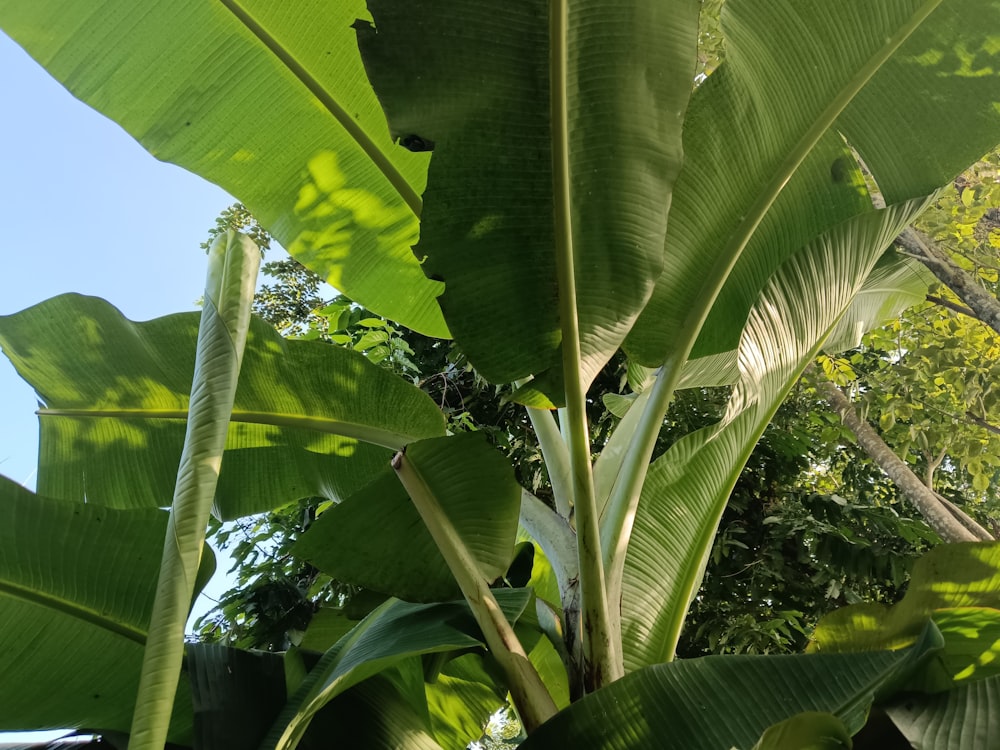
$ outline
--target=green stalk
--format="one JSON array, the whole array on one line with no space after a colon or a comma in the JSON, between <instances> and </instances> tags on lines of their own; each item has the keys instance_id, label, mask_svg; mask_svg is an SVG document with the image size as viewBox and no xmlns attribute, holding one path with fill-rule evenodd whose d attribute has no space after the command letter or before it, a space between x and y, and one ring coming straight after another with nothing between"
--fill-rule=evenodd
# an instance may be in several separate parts
<instances>
[{"instance_id":1,"label":"green stalk","mask_svg":"<svg viewBox=\"0 0 1000 750\"><path fill-rule=\"evenodd\" d=\"M528 407L526 410L535 432L550 479L557 513L564 519L569 519L572 508L571 502L572 492L571 474L569 456L566 445L550 411Z\"/></svg>"},{"instance_id":2,"label":"green stalk","mask_svg":"<svg viewBox=\"0 0 1000 750\"><path fill-rule=\"evenodd\" d=\"M614 638L606 592L590 451L589 432L580 362L581 347L576 298L575 271L572 224L568 97L568 0L552 0L550 7L551 103L554 215L554 239L557 271L567 418L561 427L568 440L573 492L573 509L578 537L582 618L584 689L590 692L624 675L620 644Z\"/></svg>"},{"instance_id":3,"label":"green stalk","mask_svg":"<svg viewBox=\"0 0 1000 750\"><path fill-rule=\"evenodd\" d=\"M184 629L191 603L222 458L250 317L250 310L260 258L259 248L247 237L232 231L216 239L211 249L185 441L169 519L131 729L128 750L163 750L166 740L184 653Z\"/></svg>"},{"instance_id":4,"label":"green stalk","mask_svg":"<svg viewBox=\"0 0 1000 750\"><path fill-rule=\"evenodd\" d=\"M647 388L637 398L615 428L594 463L594 474L595 488L602 534L602 541L606 521L608 504L615 485L620 481L623 463L632 438L636 431L652 392L652 388Z\"/></svg>"},{"instance_id":5,"label":"green stalk","mask_svg":"<svg viewBox=\"0 0 1000 750\"><path fill-rule=\"evenodd\" d=\"M683 365L697 337L697 333L689 333L676 355L667 360L655 381L624 456L601 521L600 534L605 568L608 573L608 597L620 602L625 558L639 500L655 444L681 374Z\"/></svg>"},{"instance_id":6,"label":"green stalk","mask_svg":"<svg viewBox=\"0 0 1000 750\"><path fill-rule=\"evenodd\" d=\"M438 501L415 465L400 451L392 459L392 467L405 488L459 586L484 636L491 653L505 674L513 701L526 731L530 733L557 712L557 707L484 579L479 572L479 565L442 509Z\"/></svg>"}]
</instances>

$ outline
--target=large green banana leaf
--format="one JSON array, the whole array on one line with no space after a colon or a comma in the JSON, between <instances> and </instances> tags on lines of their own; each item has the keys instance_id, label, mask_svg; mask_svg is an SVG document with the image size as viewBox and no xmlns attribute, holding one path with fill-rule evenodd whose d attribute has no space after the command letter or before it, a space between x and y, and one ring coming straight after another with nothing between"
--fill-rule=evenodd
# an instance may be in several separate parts
<instances>
[{"instance_id":1,"label":"large green banana leaf","mask_svg":"<svg viewBox=\"0 0 1000 750\"><path fill-rule=\"evenodd\" d=\"M482 738L484 725L492 715L506 706L506 690L498 690L495 682L483 668L481 655L470 653L451 660L424 686L432 728L437 741L447 750L465 750L471 742Z\"/></svg>"},{"instance_id":2,"label":"large green banana leaf","mask_svg":"<svg viewBox=\"0 0 1000 750\"><path fill-rule=\"evenodd\" d=\"M834 353L859 346L863 335L898 315L900 311L925 300L928 289L937 280L923 264L913 259L901 255L892 249L881 258L853 300L850 306L824 343L823 348L825 352Z\"/></svg>"},{"instance_id":3,"label":"large green banana leaf","mask_svg":"<svg viewBox=\"0 0 1000 750\"><path fill-rule=\"evenodd\" d=\"M696 593L717 526L733 486L756 441L792 384L845 312L889 243L926 205L921 199L876 212L869 212L822 235L787 262L772 279L751 312L738 350L740 377L721 423L684 437L652 464L643 488L625 563L622 584L622 631L626 669L633 669L671 659L688 604Z\"/></svg>"},{"instance_id":4,"label":"large green banana leaf","mask_svg":"<svg viewBox=\"0 0 1000 750\"><path fill-rule=\"evenodd\" d=\"M559 277L557 255L564 242L571 240L584 388L617 348L649 296L663 265L663 244L673 182L681 165L681 126L693 81L698 4L689 0L585 0L566 4L541 0L498 6L473 0L446 3L415 1L405 3L369 2L375 24L358 27L362 56L395 136L434 149L416 253L423 259L425 273L446 283L440 303L452 332L480 373L495 382L508 382L559 367L560 326L568 324L558 296L573 293ZM557 218L564 205L572 213L567 238ZM566 39L560 39L560 12L568 4ZM559 166L563 150L568 148L567 184Z\"/></svg>"},{"instance_id":5,"label":"large green banana leaf","mask_svg":"<svg viewBox=\"0 0 1000 750\"><path fill-rule=\"evenodd\" d=\"M359 60L351 24L368 16L360 2L287 4L264 0L206 5L195 0L167 5L110 0L83 5L5 0L0 6L2 28L79 97L119 122L155 155L205 175L242 199L296 256L354 299L413 328L440 335L446 330L432 301L445 280L448 319L468 332L462 339L477 367L499 382L553 368L560 337L555 249L572 236L575 266L587 383L624 337L659 276L671 186L680 166L680 128L693 79L698 5L694 0L631 0L605 7L593 0L571 4L565 28L541 0L497 10L475 2L375 7L378 37L364 20L356 26L367 48L370 74L386 87L381 93L402 146L392 146ZM428 281L412 253L427 155L409 153L434 148L443 161L434 173L449 176L434 188L418 255L427 259ZM573 216L554 248L553 207L564 204ZM551 169L563 146L571 155L563 171ZM410 105L417 100L432 115L417 114ZM419 30L424 48L408 36Z\"/></svg>"},{"instance_id":6,"label":"large green banana leaf","mask_svg":"<svg viewBox=\"0 0 1000 750\"><path fill-rule=\"evenodd\" d=\"M935 622L943 638L943 649L935 656L936 667L908 684L909 693L884 706L887 714L913 746L939 749L989 747L997 731L997 712L1000 708L1000 666L997 659L1000 648L1000 543L967 543L937 546L915 563L905 596L896 605L862 604L841 608L822 618L813 635L809 651L828 653L905 647L915 642L929 617Z\"/></svg>"},{"instance_id":7,"label":"large green banana leaf","mask_svg":"<svg viewBox=\"0 0 1000 750\"><path fill-rule=\"evenodd\" d=\"M930 194L994 145L1000 134L1000 110L995 107L1000 86L992 36L1000 25L1000 8L991 0L899 0L877 4L865 0L729 0L723 14L726 60L693 95L685 125L685 164L676 184L668 229L664 271L649 303L626 342L628 354L644 364L659 365L707 311L719 286L733 270L695 349L696 356L733 349L749 310L773 271L803 244L840 221L869 208L861 179L844 141L857 150L889 203Z\"/></svg>"},{"instance_id":8,"label":"large green banana leaf","mask_svg":"<svg viewBox=\"0 0 1000 750\"><path fill-rule=\"evenodd\" d=\"M507 689L497 678L495 670L492 677L483 664L490 657L479 653L465 653L456 657L454 653L442 652L431 657L445 663L439 669L427 670L425 692L431 727L438 742L448 750L464 750L468 744L482 736L483 726L489 716L507 705ZM301 649L326 651L359 622L360 617L350 618L346 610L324 608L314 615L300 644ZM537 631L530 634L537 642L527 653L548 687L556 693L557 706L568 705L567 689L559 693L557 687L566 680L563 664L547 639L540 638ZM526 612L518 621L518 630L528 617ZM316 729L313 720L306 738ZM523 643L531 639L522 637Z\"/></svg>"},{"instance_id":9,"label":"large green banana leaf","mask_svg":"<svg viewBox=\"0 0 1000 750\"><path fill-rule=\"evenodd\" d=\"M295 545L293 553L337 579L410 601L445 601L459 597L462 592L410 498L394 472L388 471L351 498L325 511ZM508 461L487 443L483 433L468 433L416 442L407 447L407 456L432 490L443 513L480 568L474 572L488 582L504 575L511 562L518 525L521 491Z\"/></svg>"},{"instance_id":10,"label":"large green banana leaf","mask_svg":"<svg viewBox=\"0 0 1000 750\"><path fill-rule=\"evenodd\" d=\"M901 311L924 300L931 284L935 282L935 278L924 265L889 249L879 260L824 343L823 351L833 353L857 347L863 335L896 316ZM709 387L735 384L739 379L737 349L729 351L688 360L683 367L678 389ZM616 431L595 463L595 475L604 462L606 472L614 468L616 461L608 452L609 446L614 454L623 450L630 430ZM636 394L605 394L603 398L606 407L622 419L638 398Z\"/></svg>"},{"instance_id":11,"label":"large green banana leaf","mask_svg":"<svg viewBox=\"0 0 1000 750\"><path fill-rule=\"evenodd\" d=\"M38 490L45 495L124 508L169 506L184 437L199 318L197 313L175 315L134 324L103 300L66 294L0 320L0 345L22 376L36 389L42 402ZM444 434L444 419L432 400L415 387L351 351L317 342L285 341L264 322L255 319L251 326L217 491L216 513L226 519L274 508L303 497L318 496L341 500L364 486L387 465L393 451L412 441Z\"/></svg>"},{"instance_id":12,"label":"large green banana leaf","mask_svg":"<svg viewBox=\"0 0 1000 750\"><path fill-rule=\"evenodd\" d=\"M361 64L352 23L367 16L363 0L288 2L265 0L238 2L99 0L83 3L54 0L1 0L0 27L78 97L119 123L157 158L176 163L216 183L240 199L292 253L354 299L384 315L430 335L448 335L435 300L443 285L426 279L410 249L415 242L428 157L394 146Z\"/></svg>"},{"instance_id":13,"label":"large green banana leaf","mask_svg":"<svg viewBox=\"0 0 1000 750\"><path fill-rule=\"evenodd\" d=\"M429 729L423 696L420 664L415 658L390 670L379 673L339 696L314 717L303 743L279 746L284 750L299 747L305 750L325 750L331 747L331 738L343 737L343 746L379 750L443 750Z\"/></svg>"},{"instance_id":14,"label":"large green banana leaf","mask_svg":"<svg viewBox=\"0 0 1000 750\"><path fill-rule=\"evenodd\" d=\"M168 515L156 509L117 510L92 503L83 504L40 497L0 476L0 675L0 730L75 728L124 732L129 730ZM170 741L187 744L193 729L189 689L182 678L171 725ZM214 570L214 559L208 550L203 556L199 582L203 584Z\"/></svg>"},{"instance_id":15,"label":"large green banana leaf","mask_svg":"<svg viewBox=\"0 0 1000 750\"><path fill-rule=\"evenodd\" d=\"M609 750L621 748L636 750L724 750L752 748L768 727L805 711L832 713L853 733L862 728L874 698L899 686L900 681L921 669L925 658L941 645L938 633L931 625L920 643L908 650L826 655L828 661L812 660L819 655L746 656L713 656L652 666L633 673L573 704L534 732L521 746L525 750L572 748L576 750Z\"/></svg>"}]
</instances>

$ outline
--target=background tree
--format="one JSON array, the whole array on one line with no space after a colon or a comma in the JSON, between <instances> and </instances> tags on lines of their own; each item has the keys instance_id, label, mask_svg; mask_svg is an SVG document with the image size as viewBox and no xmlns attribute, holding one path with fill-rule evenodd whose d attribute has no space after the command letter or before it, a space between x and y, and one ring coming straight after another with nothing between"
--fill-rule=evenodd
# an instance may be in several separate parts
<instances>
[{"instance_id":1,"label":"background tree","mask_svg":"<svg viewBox=\"0 0 1000 750\"><path fill-rule=\"evenodd\" d=\"M965 301L940 282L929 292L927 302L906 312L898 321L870 333L859 350L822 362L827 379L848 387L856 400L861 418L876 426L886 444L910 465L923 484L992 529L996 526L997 498L992 489L1000 466L997 381L1000 340L996 331L973 312ZM952 272L935 261L928 266L961 290L981 291L985 305L995 304L996 278L995 259L1000 237L991 219L1000 195L994 151L955 181L918 225L926 234L926 244L914 233L904 233L899 242L905 251L921 255L930 242L945 263L958 262Z\"/></svg>"}]
</instances>

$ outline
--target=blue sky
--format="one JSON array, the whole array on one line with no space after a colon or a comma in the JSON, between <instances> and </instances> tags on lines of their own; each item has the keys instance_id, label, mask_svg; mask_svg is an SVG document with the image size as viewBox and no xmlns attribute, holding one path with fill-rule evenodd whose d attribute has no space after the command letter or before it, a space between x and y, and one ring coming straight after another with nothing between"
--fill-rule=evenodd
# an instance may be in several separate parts
<instances>
[{"instance_id":1,"label":"blue sky","mask_svg":"<svg viewBox=\"0 0 1000 750\"><path fill-rule=\"evenodd\" d=\"M195 308L204 284L205 256L200 247L219 212L233 202L223 190L188 172L155 160L115 124L75 99L6 36L0 34L0 209L0 314L10 314L55 295L72 291L104 297L133 319L141 320ZM0 473L33 488L37 445L36 402L32 391L17 375L5 357L0 357ZM0 733L0 743L18 740Z\"/></svg>"},{"instance_id":2,"label":"blue sky","mask_svg":"<svg viewBox=\"0 0 1000 750\"><path fill-rule=\"evenodd\" d=\"M9 314L61 293L73 291L104 297L133 319L145 319L194 308L204 283L205 253L199 248L218 213L233 201L219 188L175 166L158 162L116 125L75 99L8 38L0 34L0 99L4 104L0 122L0 245L3 261L0 277L0 314ZM34 395L3 357L0 370L0 472L20 482L30 481L35 461L36 427Z\"/></svg>"}]
</instances>

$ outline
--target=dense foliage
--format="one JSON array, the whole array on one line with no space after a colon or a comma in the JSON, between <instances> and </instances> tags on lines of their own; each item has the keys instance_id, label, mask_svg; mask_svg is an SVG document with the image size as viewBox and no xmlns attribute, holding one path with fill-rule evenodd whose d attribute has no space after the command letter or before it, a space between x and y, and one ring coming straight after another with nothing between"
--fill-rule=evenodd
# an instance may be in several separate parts
<instances>
[{"instance_id":1,"label":"dense foliage","mask_svg":"<svg viewBox=\"0 0 1000 750\"><path fill-rule=\"evenodd\" d=\"M793 390L762 436L734 488L711 553L702 588L694 602L677 653L688 658L706 653L795 653L804 649L816 621L833 608L863 601L898 601L912 564L937 539L853 441L822 399L805 383ZM522 486L551 503L552 493L535 437L523 413L465 364L456 348L399 328L339 296L332 300L321 297L322 279L291 259L264 264L265 279L254 300L255 311L285 335L325 341L361 351L373 361L417 382L449 415L454 430L481 430L507 455ZM292 546L326 504L309 499L258 517L219 525L213 539L234 559L235 585L198 625L199 638L245 647L283 650L300 640L313 614L322 607L345 607L356 619L382 599L331 578L293 556ZM728 388L680 391L669 411L654 455L661 455L679 437L717 421L728 396ZM618 418L598 401L591 409L591 444L598 455ZM614 393L629 387L625 362L621 358L610 363L600 381L605 392ZM241 206L225 212L234 219L233 228L245 229L252 221ZM866 351L884 335L881 328L866 339ZM913 330L910 335L929 341L927 330ZM893 361L868 355L878 364ZM906 316L893 328L909 324Z\"/></svg>"},{"instance_id":2,"label":"dense foliage","mask_svg":"<svg viewBox=\"0 0 1000 750\"><path fill-rule=\"evenodd\" d=\"M42 401L38 495L0 481L1 727L76 726L132 748L323 747L348 733L355 747L464 748L508 702L518 714L525 748L682 748L693 750L871 745L862 732L874 710L914 746L982 746L1000 704L1000 670L992 652L1000 629L1000 545L938 544L912 564L905 594L893 607L867 600L826 613L811 631L806 653L676 658L680 651L792 651L819 613L840 600L897 598L909 554L934 541L831 442L816 445L813 435L837 428L826 416L795 423L781 407L814 414L815 394L795 384L818 355L856 348L860 335L927 295L926 257L890 249L960 171L997 143L996 3L991 0L729 0L724 5L686 0L558 0L512 4L305 0L299 3L104 0L86 7L45 0L10 0L0 25L76 94L116 119L149 150L225 186L301 264L347 296L318 304L316 281L293 263L270 266L278 281L259 303L276 326L251 315L262 235L230 229L248 216L224 216L210 250L203 313L132 323L105 301L68 294L0 320L0 345ZM213 567L204 539L211 517L245 526L228 534L272 567L223 607L231 643L185 643L183 629L192 598ZM844 376L871 353L825 362ZM956 461L979 487L988 462ZM908 419L896 404L883 409L886 430ZM741 616L710 605L723 589Z\"/></svg>"}]
</instances>

